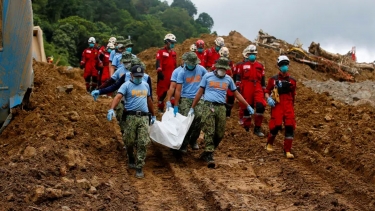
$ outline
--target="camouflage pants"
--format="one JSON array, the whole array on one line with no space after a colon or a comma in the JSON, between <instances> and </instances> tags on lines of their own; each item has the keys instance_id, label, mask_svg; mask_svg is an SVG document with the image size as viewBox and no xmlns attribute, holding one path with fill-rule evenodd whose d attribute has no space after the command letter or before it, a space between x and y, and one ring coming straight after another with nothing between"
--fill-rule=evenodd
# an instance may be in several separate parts
<instances>
[{"instance_id":1,"label":"camouflage pants","mask_svg":"<svg viewBox=\"0 0 375 211\"><path fill-rule=\"evenodd\" d=\"M191 144L195 144L200 135L201 127L202 110L203 102L201 99L196 106L194 110L194 119L184 139L181 149L185 149L189 143ZM180 100L179 107L179 111L182 115L187 116L190 109L192 105L194 99L185 98L181 98Z\"/></svg>"},{"instance_id":2,"label":"camouflage pants","mask_svg":"<svg viewBox=\"0 0 375 211\"><path fill-rule=\"evenodd\" d=\"M123 140L128 152L128 156L134 156L134 147L136 150L136 168L140 168L144 167L147 150L147 146L150 142L148 130L149 124L149 117L145 116L127 115L126 118L125 125L124 123L125 128L123 136Z\"/></svg>"},{"instance_id":3,"label":"camouflage pants","mask_svg":"<svg viewBox=\"0 0 375 211\"><path fill-rule=\"evenodd\" d=\"M206 152L213 152L217 146L218 146L221 141L223 137L225 132L226 118L226 107L223 105L214 105L211 103L207 101L205 101L203 106L202 113L202 121L203 127L202 129L204 133L205 149Z\"/></svg>"},{"instance_id":4,"label":"camouflage pants","mask_svg":"<svg viewBox=\"0 0 375 211\"><path fill-rule=\"evenodd\" d=\"M115 109L116 118L120 126L121 132L123 133L125 126L124 128L125 123L123 119L122 118L124 110L124 104L121 102L120 102Z\"/></svg>"}]
</instances>

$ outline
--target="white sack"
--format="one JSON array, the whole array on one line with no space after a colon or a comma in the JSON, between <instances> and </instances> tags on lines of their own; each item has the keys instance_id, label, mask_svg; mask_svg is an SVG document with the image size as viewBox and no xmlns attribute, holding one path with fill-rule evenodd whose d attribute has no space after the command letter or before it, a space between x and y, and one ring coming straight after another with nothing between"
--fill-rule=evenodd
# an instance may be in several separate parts
<instances>
[{"instance_id":1,"label":"white sack","mask_svg":"<svg viewBox=\"0 0 375 211\"><path fill-rule=\"evenodd\" d=\"M170 109L164 113L162 117L162 121L157 121L152 125L150 127L150 138L154 141L167 147L174 149L180 149L183 142L185 136L195 116L191 116L185 117L179 113L174 117L173 109Z\"/></svg>"}]
</instances>

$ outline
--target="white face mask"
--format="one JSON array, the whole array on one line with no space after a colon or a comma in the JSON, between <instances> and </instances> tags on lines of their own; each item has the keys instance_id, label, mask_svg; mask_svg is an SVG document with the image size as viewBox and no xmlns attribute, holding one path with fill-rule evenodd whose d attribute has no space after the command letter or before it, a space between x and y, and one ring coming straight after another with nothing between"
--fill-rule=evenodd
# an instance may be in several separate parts
<instances>
[{"instance_id":1,"label":"white face mask","mask_svg":"<svg viewBox=\"0 0 375 211\"><path fill-rule=\"evenodd\" d=\"M220 69L218 69L217 72L218 75L222 77L225 76L226 72L226 70Z\"/></svg>"}]
</instances>

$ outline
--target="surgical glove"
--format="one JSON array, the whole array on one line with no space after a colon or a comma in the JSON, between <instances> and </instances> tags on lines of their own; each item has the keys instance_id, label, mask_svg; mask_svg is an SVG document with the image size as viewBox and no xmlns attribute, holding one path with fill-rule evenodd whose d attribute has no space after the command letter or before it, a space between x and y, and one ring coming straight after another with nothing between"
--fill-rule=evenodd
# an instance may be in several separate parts
<instances>
[{"instance_id":1,"label":"surgical glove","mask_svg":"<svg viewBox=\"0 0 375 211\"><path fill-rule=\"evenodd\" d=\"M109 122L110 121L111 121L113 116L115 116L115 113L113 109L112 109L108 110L107 118Z\"/></svg>"},{"instance_id":2,"label":"surgical glove","mask_svg":"<svg viewBox=\"0 0 375 211\"><path fill-rule=\"evenodd\" d=\"M254 114L254 110L249 104L247 107L247 111L248 110L250 115L253 115Z\"/></svg>"},{"instance_id":3,"label":"surgical glove","mask_svg":"<svg viewBox=\"0 0 375 211\"><path fill-rule=\"evenodd\" d=\"M155 123L156 119L156 116L152 116L151 119L151 125Z\"/></svg>"},{"instance_id":4,"label":"surgical glove","mask_svg":"<svg viewBox=\"0 0 375 211\"><path fill-rule=\"evenodd\" d=\"M174 106L174 115L176 118L176 114L180 111L179 110L178 106Z\"/></svg>"},{"instance_id":5,"label":"surgical glove","mask_svg":"<svg viewBox=\"0 0 375 211\"><path fill-rule=\"evenodd\" d=\"M172 105L170 101L168 101L166 102L167 110L169 110L169 108L172 108Z\"/></svg>"},{"instance_id":6,"label":"surgical glove","mask_svg":"<svg viewBox=\"0 0 375 211\"><path fill-rule=\"evenodd\" d=\"M188 116L190 116L194 115L194 109L192 108L191 107L188 113Z\"/></svg>"},{"instance_id":7,"label":"surgical glove","mask_svg":"<svg viewBox=\"0 0 375 211\"><path fill-rule=\"evenodd\" d=\"M274 107L275 105L275 101L270 97L268 97L267 100L267 102L270 107Z\"/></svg>"},{"instance_id":8,"label":"surgical glove","mask_svg":"<svg viewBox=\"0 0 375 211\"><path fill-rule=\"evenodd\" d=\"M99 98L100 91L99 90L95 90L91 92L91 94L94 99L94 101L97 101L98 96Z\"/></svg>"}]
</instances>

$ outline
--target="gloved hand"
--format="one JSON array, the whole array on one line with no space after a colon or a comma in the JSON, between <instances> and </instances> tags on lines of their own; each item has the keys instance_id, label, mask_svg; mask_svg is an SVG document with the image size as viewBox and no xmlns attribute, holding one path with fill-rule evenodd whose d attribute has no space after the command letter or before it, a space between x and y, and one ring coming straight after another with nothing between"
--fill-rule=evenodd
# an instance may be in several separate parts
<instances>
[{"instance_id":1,"label":"gloved hand","mask_svg":"<svg viewBox=\"0 0 375 211\"><path fill-rule=\"evenodd\" d=\"M94 101L97 101L98 96L99 98L100 91L99 90L95 90L91 92L91 94L94 99Z\"/></svg>"},{"instance_id":2,"label":"gloved hand","mask_svg":"<svg viewBox=\"0 0 375 211\"><path fill-rule=\"evenodd\" d=\"M160 80L164 80L164 75L161 68L159 67L157 70L157 78L158 76L157 80L159 81Z\"/></svg>"},{"instance_id":3,"label":"gloved hand","mask_svg":"<svg viewBox=\"0 0 375 211\"><path fill-rule=\"evenodd\" d=\"M108 110L107 118L109 122L110 121L113 119L111 118L115 116L115 113L113 109L112 109Z\"/></svg>"},{"instance_id":4,"label":"gloved hand","mask_svg":"<svg viewBox=\"0 0 375 211\"><path fill-rule=\"evenodd\" d=\"M194 109L192 108L191 107L188 113L188 116L190 116L194 115Z\"/></svg>"},{"instance_id":5,"label":"gloved hand","mask_svg":"<svg viewBox=\"0 0 375 211\"><path fill-rule=\"evenodd\" d=\"M176 118L176 114L180 111L179 110L178 106L174 106L174 115Z\"/></svg>"},{"instance_id":6,"label":"gloved hand","mask_svg":"<svg viewBox=\"0 0 375 211\"><path fill-rule=\"evenodd\" d=\"M172 105L170 101L167 101L166 103L167 109L168 112L169 108L172 108Z\"/></svg>"},{"instance_id":7,"label":"gloved hand","mask_svg":"<svg viewBox=\"0 0 375 211\"><path fill-rule=\"evenodd\" d=\"M156 116L152 116L151 119L151 125L155 123L156 119Z\"/></svg>"},{"instance_id":8,"label":"gloved hand","mask_svg":"<svg viewBox=\"0 0 375 211\"><path fill-rule=\"evenodd\" d=\"M253 115L254 114L254 110L249 104L247 107L247 111L248 110L250 115Z\"/></svg>"},{"instance_id":9,"label":"gloved hand","mask_svg":"<svg viewBox=\"0 0 375 211\"><path fill-rule=\"evenodd\" d=\"M275 105L275 101L270 97L268 97L267 100L267 102L270 107L274 107Z\"/></svg>"}]
</instances>

